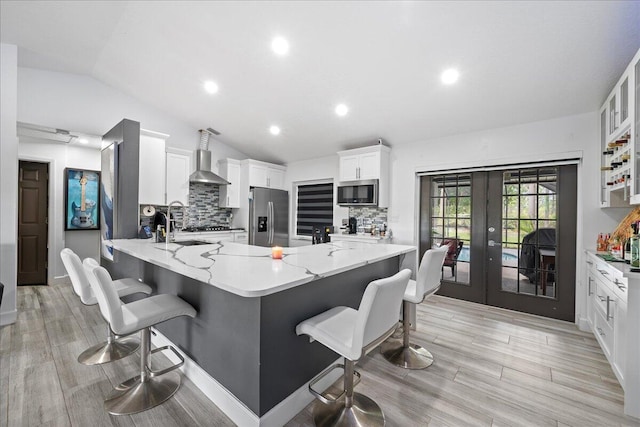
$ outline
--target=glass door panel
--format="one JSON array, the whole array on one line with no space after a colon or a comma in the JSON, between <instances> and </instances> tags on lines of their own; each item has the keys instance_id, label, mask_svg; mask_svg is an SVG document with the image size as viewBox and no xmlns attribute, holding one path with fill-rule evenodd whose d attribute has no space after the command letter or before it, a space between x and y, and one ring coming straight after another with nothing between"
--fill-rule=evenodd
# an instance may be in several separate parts
<instances>
[{"instance_id":1,"label":"glass door panel","mask_svg":"<svg viewBox=\"0 0 640 427\"><path fill-rule=\"evenodd\" d=\"M434 176L431 180L431 222L432 226L431 233L431 246L449 245L451 249L447 257L443 270L443 280L465 285L469 285L469 267L470 257L469 248L471 237L471 183L469 174L455 174L449 175Z\"/></svg>"},{"instance_id":2,"label":"glass door panel","mask_svg":"<svg viewBox=\"0 0 640 427\"><path fill-rule=\"evenodd\" d=\"M444 265L439 294L481 303L567 320L573 320L575 296L575 263L577 170L575 165L556 166L435 175L421 178L420 231L420 256L431 247L446 244L458 249Z\"/></svg>"}]
</instances>

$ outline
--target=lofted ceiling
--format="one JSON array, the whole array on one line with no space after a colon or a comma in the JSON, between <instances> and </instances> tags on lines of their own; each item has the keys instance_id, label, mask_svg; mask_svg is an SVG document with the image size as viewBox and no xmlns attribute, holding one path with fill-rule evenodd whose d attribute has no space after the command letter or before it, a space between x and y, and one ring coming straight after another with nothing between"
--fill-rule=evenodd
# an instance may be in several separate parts
<instances>
[{"instance_id":1,"label":"lofted ceiling","mask_svg":"<svg viewBox=\"0 0 640 427\"><path fill-rule=\"evenodd\" d=\"M334 154L337 150L359 146L382 138L392 146L449 135L596 111L640 45L640 1L389 2L262 1L258 2L154 1L0 1L0 41L19 46L19 66L88 75L198 128L212 127L222 133L217 139L257 159L287 162ZM269 46L275 36L283 36L291 43L288 55L276 56ZM450 66L460 70L459 82L450 86L441 85L440 73ZM203 91L203 83L213 79L220 88L214 96ZM338 117L333 110L338 103L344 103L350 108L346 117ZM282 128L279 136L269 134L271 124Z\"/></svg>"}]
</instances>

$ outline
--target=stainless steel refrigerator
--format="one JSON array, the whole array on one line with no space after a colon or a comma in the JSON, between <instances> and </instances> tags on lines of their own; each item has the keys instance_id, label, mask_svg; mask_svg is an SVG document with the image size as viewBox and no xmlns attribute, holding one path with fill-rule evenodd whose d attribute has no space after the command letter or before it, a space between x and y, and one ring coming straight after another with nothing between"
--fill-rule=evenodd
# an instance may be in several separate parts
<instances>
[{"instance_id":1,"label":"stainless steel refrigerator","mask_svg":"<svg viewBox=\"0 0 640 427\"><path fill-rule=\"evenodd\" d=\"M252 198L250 199L249 214L249 244L268 247L275 246L287 247L289 244L289 228L288 224L289 208L289 200L288 191L255 187L252 190Z\"/></svg>"}]
</instances>

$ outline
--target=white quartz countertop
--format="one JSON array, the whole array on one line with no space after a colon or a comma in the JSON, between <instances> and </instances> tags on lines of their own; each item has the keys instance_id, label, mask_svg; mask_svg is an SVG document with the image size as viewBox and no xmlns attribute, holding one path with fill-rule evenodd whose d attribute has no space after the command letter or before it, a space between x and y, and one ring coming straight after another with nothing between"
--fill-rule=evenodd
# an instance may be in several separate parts
<instances>
[{"instance_id":1,"label":"white quartz countertop","mask_svg":"<svg viewBox=\"0 0 640 427\"><path fill-rule=\"evenodd\" d=\"M309 246L283 248L283 259L275 260L271 258L271 248L228 242L216 241L215 237L198 236L196 240L212 242L206 245L184 246L179 244L179 240L189 240L187 236L180 236L177 243L156 243L148 239L119 239L111 241L113 248L124 253L194 279L244 297L261 297L294 287L314 280L333 275L372 263L393 257L414 252L416 248L412 246L391 244L383 245L372 243L341 241Z\"/></svg>"},{"instance_id":2,"label":"white quartz countertop","mask_svg":"<svg viewBox=\"0 0 640 427\"><path fill-rule=\"evenodd\" d=\"M624 277L628 277L640 282L640 273L631 271L631 266L623 262L610 262L603 259L597 256L598 252L591 250L587 250L585 251L593 256L598 260L602 262L606 262L610 266L616 269L622 273Z\"/></svg>"}]
</instances>

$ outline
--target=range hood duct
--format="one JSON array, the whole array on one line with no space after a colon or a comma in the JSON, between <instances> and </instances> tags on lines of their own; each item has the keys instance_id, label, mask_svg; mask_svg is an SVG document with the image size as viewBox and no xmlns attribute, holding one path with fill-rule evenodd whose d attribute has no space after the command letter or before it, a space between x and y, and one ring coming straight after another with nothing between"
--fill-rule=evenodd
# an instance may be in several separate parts
<instances>
[{"instance_id":1,"label":"range hood duct","mask_svg":"<svg viewBox=\"0 0 640 427\"><path fill-rule=\"evenodd\" d=\"M208 149L208 143L209 135L212 133L213 129L208 128L207 130L200 130L201 137L200 142L200 147L196 153L196 171L190 175L189 180L190 182L199 183L207 183L221 185L226 185L230 184L228 181L217 175L211 172L211 153Z\"/></svg>"}]
</instances>

